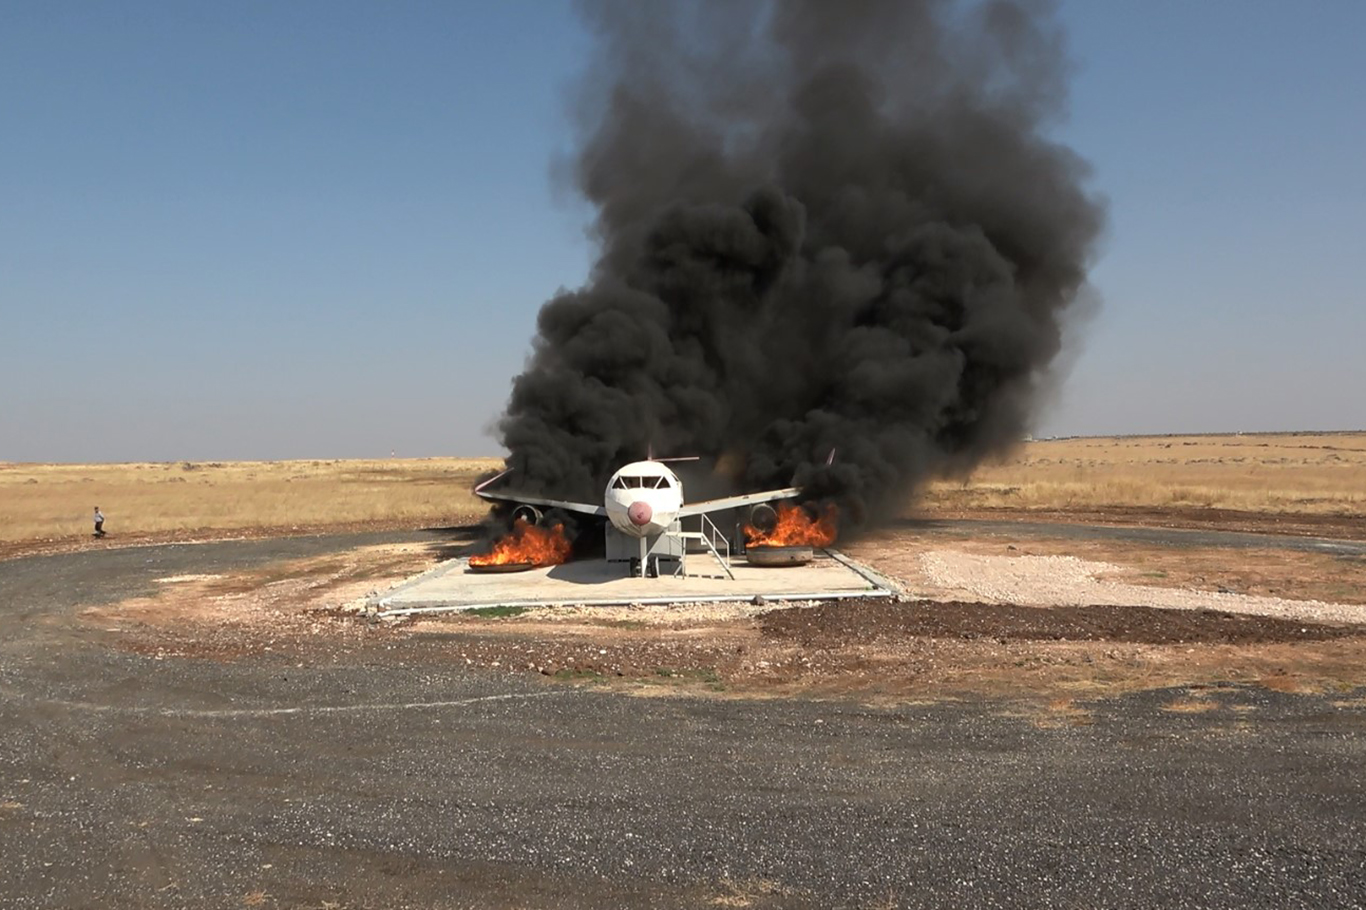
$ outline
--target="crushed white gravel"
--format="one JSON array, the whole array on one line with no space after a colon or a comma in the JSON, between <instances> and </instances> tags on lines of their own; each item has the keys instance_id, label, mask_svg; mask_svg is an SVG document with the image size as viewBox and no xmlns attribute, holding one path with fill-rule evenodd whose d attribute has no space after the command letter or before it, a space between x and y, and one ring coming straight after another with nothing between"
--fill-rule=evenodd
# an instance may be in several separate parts
<instances>
[{"instance_id":1,"label":"crushed white gravel","mask_svg":"<svg viewBox=\"0 0 1366 910\"><path fill-rule=\"evenodd\" d=\"M1317 622L1340 623L1366 623L1366 606L1285 599L1270 597L1133 584L1099 576L1120 574L1128 570L1112 564L1065 556L992 556L937 549L921 554L920 565L924 577L918 587L937 599L955 599L1034 606L1128 605L1178 609L1208 609Z\"/></svg>"}]
</instances>

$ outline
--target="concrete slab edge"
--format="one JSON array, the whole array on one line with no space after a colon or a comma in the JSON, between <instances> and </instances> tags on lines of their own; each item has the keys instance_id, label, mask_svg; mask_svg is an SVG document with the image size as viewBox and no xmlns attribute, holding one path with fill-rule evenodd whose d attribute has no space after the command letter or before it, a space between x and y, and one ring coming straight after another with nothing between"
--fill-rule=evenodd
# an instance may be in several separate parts
<instances>
[{"instance_id":1,"label":"concrete slab edge","mask_svg":"<svg viewBox=\"0 0 1366 910\"><path fill-rule=\"evenodd\" d=\"M887 593L902 597L906 592L900 584L865 565L856 561L835 549L825 548L824 552L831 557L862 577L875 587L884 589Z\"/></svg>"},{"instance_id":2,"label":"concrete slab edge","mask_svg":"<svg viewBox=\"0 0 1366 910\"><path fill-rule=\"evenodd\" d=\"M446 574L464 563L464 559L453 559L405 581L378 596L371 598L367 612L377 618L384 618L443 612L459 612L495 608L528 608L555 606L607 606L660 605L674 603L742 603L751 601L757 596L773 603L818 601L880 597L900 597L905 593L900 585L836 550L824 549L825 553L846 567L872 586L864 590L764 594L756 595L714 595L577 599L572 601L556 602L542 600L455 604L444 602L419 602L400 607L392 607L393 598L431 578Z\"/></svg>"},{"instance_id":3,"label":"concrete slab edge","mask_svg":"<svg viewBox=\"0 0 1366 910\"><path fill-rule=\"evenodd\" d=\"M459 612L495 608L528 608L566 606L616 606L715 603L748 603L758 596L771 603L800 602L897 596L894 592L883 589L869 589L857 591L766 594L745 596L727 595L676 596L649 598L578 599L561 603L541 600L533 601L507 601L451 605L439 603L423 604L380 610L376 615L381 618L437 612Z\"/></svg>"},{"instance_id":4,"label":"concrete slab edge","mask_svg":"<svg viewBox=\"0 0 1366 910\"><path fill-rule=\"evenodd\" d=\"M367 600L367 612L373 614L383 610L392 597L397 596L430 579L444 575L465 562L464 558L455 558L441 563L434 567L407 579L381 593L373 595Z\"/></svg>"}]
</instances>

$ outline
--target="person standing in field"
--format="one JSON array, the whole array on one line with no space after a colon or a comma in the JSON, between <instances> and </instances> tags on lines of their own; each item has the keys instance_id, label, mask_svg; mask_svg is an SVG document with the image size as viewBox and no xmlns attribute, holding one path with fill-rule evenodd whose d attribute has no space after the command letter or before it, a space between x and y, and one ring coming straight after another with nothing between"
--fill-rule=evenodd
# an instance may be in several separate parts
<instances>
[{"instance_id":1,"label":"person standing in field","mask_svg":"<svg viewBox=\"0 0 1366 910\"><path fill-rule=\"evenodd\" d=\"M101 537L106 536L103 527L105 518L98 506L94 506L94 537Z\"/></svg>"}]
</instances>

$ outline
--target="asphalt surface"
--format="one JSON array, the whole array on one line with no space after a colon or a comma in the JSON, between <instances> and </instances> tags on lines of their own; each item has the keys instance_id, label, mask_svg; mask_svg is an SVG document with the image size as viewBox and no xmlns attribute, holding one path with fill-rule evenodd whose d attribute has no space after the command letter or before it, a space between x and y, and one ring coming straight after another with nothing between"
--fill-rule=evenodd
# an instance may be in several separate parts
<instances>
[{"instance_id":1,"label":"asphalt surface","mask_svg":"<svg viewBox=\"0 0 1366 910\"><path fill-rule=\"evenodd\" d=\"M121 646L124 636L80 620L81 607L148 592L162 575L224 571L378 542L363 535L102 551L0 562L0 906L7 907L920 907L1366 907L1366 692L1311 698L1235 686L1206 692L1218 707L1198 713L1168 710L1190 693L1170 690L1087 704L1087 721L1076 726L1036 706L988 701L876 709L835 702L632 697L461 668L440 639L385 637L304 657L264 650L227 662L142 655Z\"/></svg>"},{"instance_id":2,"label":"asphalt surface","mask_svg":"<svg viewBox=\"0 0 1366 910\"><path fill-rule=\"evenodd\" d=\"M1366 556L1366 541L1293 535L1198 529L1099 525L1056 522L977 519L939 520L907 519L893 525L905 530L970 537L986 534L1085 541L1117 541L1176 548L1207 547L1236 549L1255 549L1270 548L1300 552L1350 556Z\"/></svg>"}]
</instances>

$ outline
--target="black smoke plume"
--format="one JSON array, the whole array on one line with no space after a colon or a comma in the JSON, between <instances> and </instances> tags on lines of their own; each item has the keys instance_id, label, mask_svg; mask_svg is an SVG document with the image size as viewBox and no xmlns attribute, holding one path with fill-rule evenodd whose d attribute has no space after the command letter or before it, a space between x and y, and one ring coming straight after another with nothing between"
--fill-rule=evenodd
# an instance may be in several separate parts
<instances>
[{"instance_id":1,"label":"black smoke plume","mask_svg":"<svg viewBox=\"0 0 1366 910\"><path fill-rule=\"evenodd\" d=\"M647 453L712 456L736 489L802 484L810 497L838 501L845 525L866 523L902 506L917 484L935 475L960 472L1021 438L1061 341L1062 321L1080 292L1104 220L1102 203L1085 188L1085 162L1046 134L1064 112L1066 59L1060 30L1047 4L1010 0L967 6L933 0L814 0L669 4L626 0L584 6L600 50L580 103L585 132L573 166L579 189L595 207L600 256L586 286L549 300L539 315L534 351L498 426L520 489L595 501L612 469Z\"/></svg>"}]
</instances>

